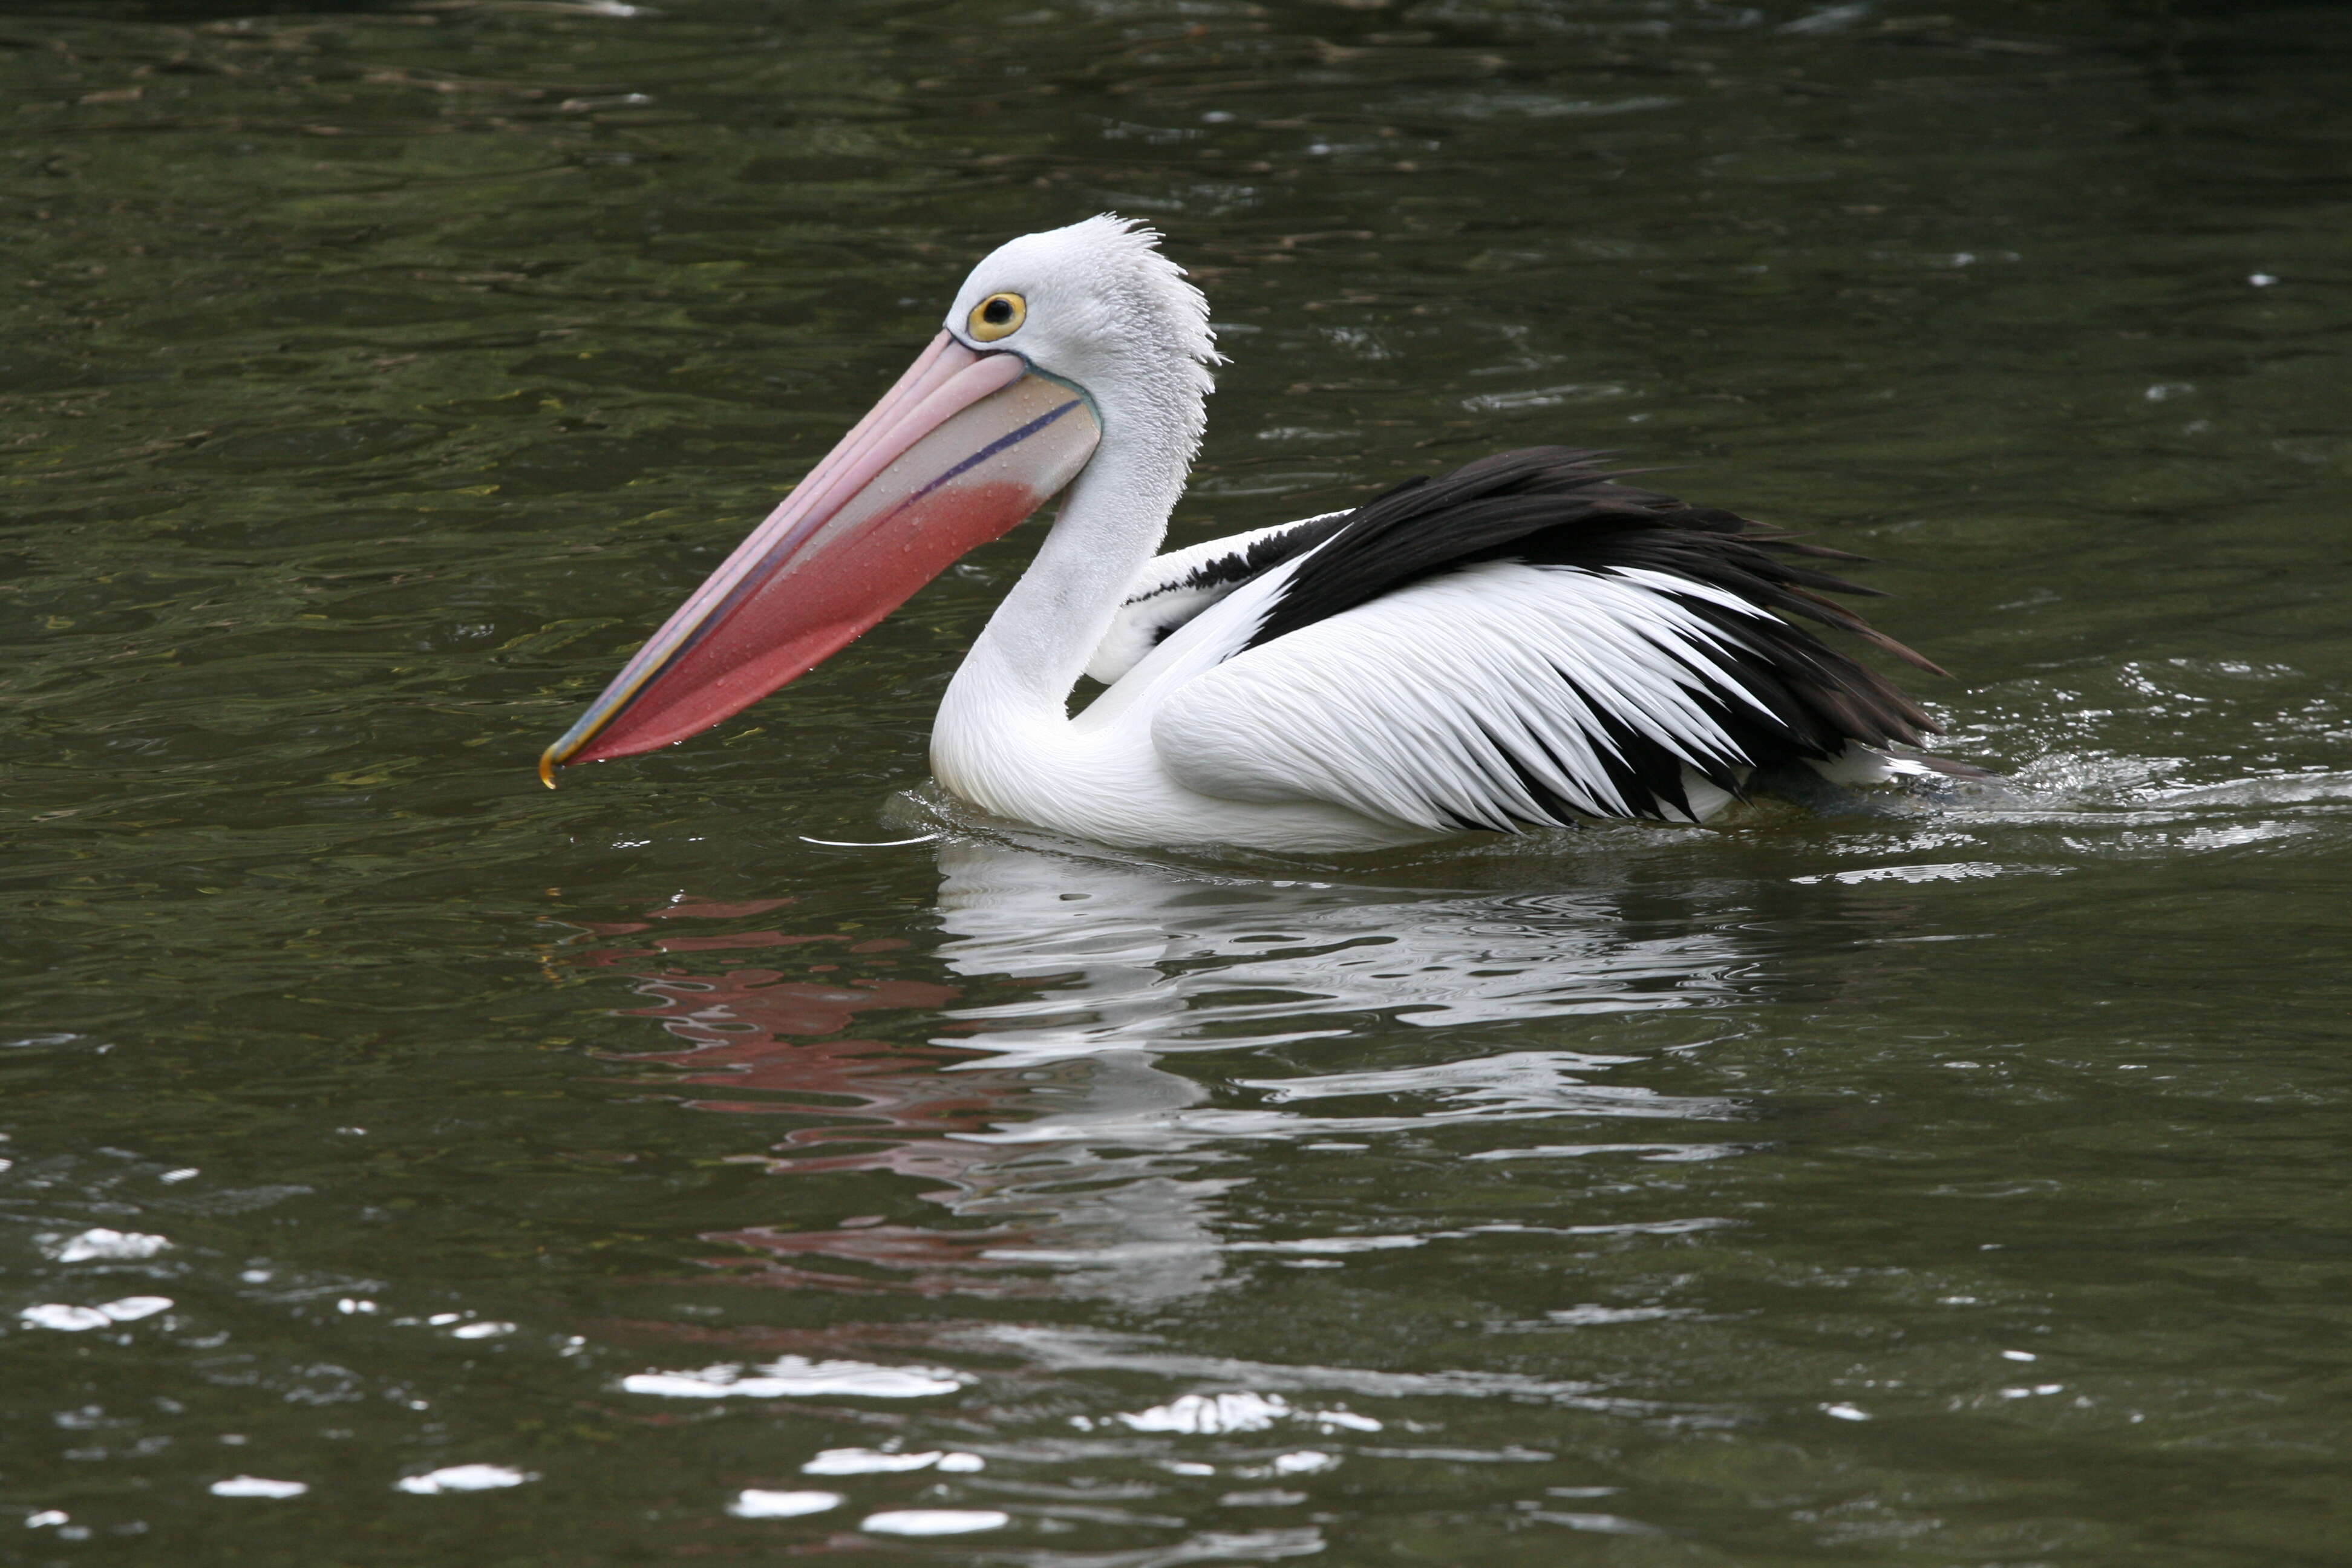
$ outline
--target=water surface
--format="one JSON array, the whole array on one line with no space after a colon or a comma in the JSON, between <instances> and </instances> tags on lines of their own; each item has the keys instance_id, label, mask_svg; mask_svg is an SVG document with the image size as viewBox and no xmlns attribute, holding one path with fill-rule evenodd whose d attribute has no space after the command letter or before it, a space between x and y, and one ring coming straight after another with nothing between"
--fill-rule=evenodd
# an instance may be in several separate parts
<instances>
[{"instance_id":1,"label":"water surface","mask_svg":"<svg viewBox=\"0 0 2352 1568\"><path fill-rule=\"evenodd\" d=\"M2326 8L1572 0L974 4L430 0L324 13L58 2L0 22L0 214L13 266L0 345L8 931L0 1072L0 1557L29 1563L590 1564L860 1552L866 1561L1160 1568L1192 1563L2318 1564L2342 1559L2352 1260L2343 860L2352 846L2352 660L2345 534L2348 27ZM1881 558L1882 624L1955 672L1918 683L1961 754L2016 785L1936 811L1827 819L1764 805L1706 829L1627 827L1330 861L1113 853L969 821L921 789L930 710L1035 531L980 552L824 670L693 744L537 786L530 759L926 339L969 262L1004 237L1108 208L1151 218L1211 294L1231 357L1179 540L1281 521L1515 442L1606 446L1678 489Z\"/></svg>"}]
</instances>

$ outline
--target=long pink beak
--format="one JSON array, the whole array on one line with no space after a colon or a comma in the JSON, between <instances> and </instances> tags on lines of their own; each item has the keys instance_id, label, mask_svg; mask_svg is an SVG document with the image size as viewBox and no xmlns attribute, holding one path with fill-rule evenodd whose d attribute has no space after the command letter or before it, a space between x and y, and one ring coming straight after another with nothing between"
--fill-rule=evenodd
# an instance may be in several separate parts
<instances>
[{"instance_id":1,"label":"long pink beak","mask_svg":"<svg viewBox=\"0 0 2352 1568\"><path fill-rule=\"evenodd\" d=\"M1101 426L1086 395L1007 353L978 353L943 331L874 408L678 609L540 762L541 777L551 786L555 767L643 752L686 738L724 720L823 662L888 614L961 555L1003 534L1073 480L1098 443Z\"/></svg>"}]
</instances>

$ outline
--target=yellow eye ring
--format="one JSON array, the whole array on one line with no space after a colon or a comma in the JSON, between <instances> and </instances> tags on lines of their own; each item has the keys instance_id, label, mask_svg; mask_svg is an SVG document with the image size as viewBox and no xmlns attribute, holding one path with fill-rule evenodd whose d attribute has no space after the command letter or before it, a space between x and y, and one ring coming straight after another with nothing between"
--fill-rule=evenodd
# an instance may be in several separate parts
<instances>
[{"instance_id":1,"label":"yellow eye ring","mask_svg":"<svg viewBox=\"0 0 2352 1568\"><path fill-rule=\"evenodd\" d=\"M988 297L973 308L968 319L968 328L973 337L982 342L998 341L1019 330L1025 321L1026 304L1023 297L1015 293L1001 292Z\"/></svg>"}]
</instances>

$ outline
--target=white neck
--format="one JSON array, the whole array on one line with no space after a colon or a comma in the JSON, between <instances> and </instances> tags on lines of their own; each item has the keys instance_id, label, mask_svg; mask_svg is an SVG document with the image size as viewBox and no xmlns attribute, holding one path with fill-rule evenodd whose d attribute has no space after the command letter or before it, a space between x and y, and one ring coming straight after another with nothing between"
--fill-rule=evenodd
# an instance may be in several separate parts
<instances>
[{"instance_id":1,"label":"white neck","mask_svg":"<svg viewBox=\"0 0 2352 1568\"><path fill-rule=\"evenodd\" d=\"M1182 458L1163 451L1139 451L1107 432L1102 447L1066 494L1061 510L1032 563L989 620L950 686L941 713L986 689L1000 718L1007 697L1015 697L1024 718L1065 715L1070 693L1142 566L1157 552L1186 475Z\"/></svg>"},{"instance_id":2,"label":"white neck","mask_svg":"<svg viewBox=\"0 0 2352 1568\"><path fill-rule=\"evenodd\" d=\"M1186 479L1199 418L1171 418L1155 398L1140 407L1104 407L1104 436L1095 456L1066 493L1061 510L1032 563L993 614L949 686L935 723L931 750L934 773L958 793L996 810L1015 797L1010 786L1068 727L1068 697L1142 566L1156 553Z\"/></svg>"}]
</instances>

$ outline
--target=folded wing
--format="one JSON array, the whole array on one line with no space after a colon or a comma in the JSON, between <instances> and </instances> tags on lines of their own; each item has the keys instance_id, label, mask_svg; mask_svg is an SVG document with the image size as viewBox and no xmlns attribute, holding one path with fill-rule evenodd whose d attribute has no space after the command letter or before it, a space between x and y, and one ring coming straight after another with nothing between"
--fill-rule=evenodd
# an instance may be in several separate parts
<instances>
[{"instance_id":1,"label":"folded wing","mask_svg":"<svg viewBox=\"0 0 2352 1568\"><path fill-rule=\"evenodd\" d=\"M1351 513L1337 511L1212 541L1158 556L1145 565L1130 587L1110 627L1089 659L1085 674L1107 686L1119 679L1166 637L1240 587L1329 538Z\"/></svg>"},{"instance_id":2,"label":"folded wing","mask_svg":"<svg viewBox=\"0 0 2352 1568\"><path fill-rule=\"evenodd\" d=\"M1864 592L1801 563L1802 557L1855 558L1788 540L1743 519L1614 483L1591 453L1540 447L1481 460L1438 480L1407 484L1350 514L1318 544L1283 562L1255 630L1235 655L1170 692L1152 717L1152 744L1178 782L1207 795L1248 801L1328 800L1382 819L1438 830L1560 824L1598 816L1696 820L1742 789L1753 770L1799 760L1833 767L1863 749L1916 742L1933 723L1890 683L1801 627L1799 618L1836 626L1932 669L1818 591Z\"/></svg>"}]
</instances>

